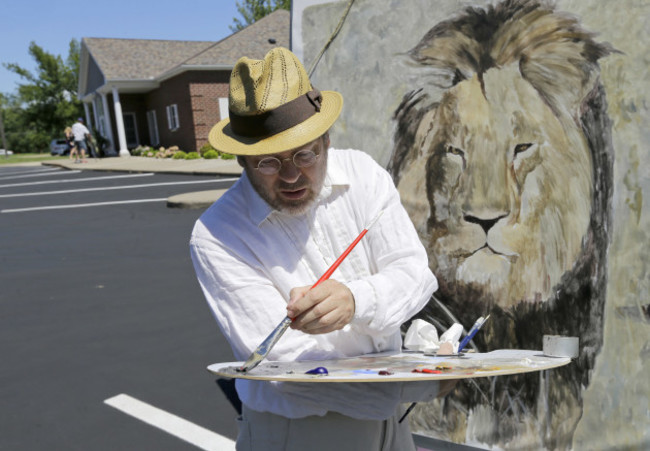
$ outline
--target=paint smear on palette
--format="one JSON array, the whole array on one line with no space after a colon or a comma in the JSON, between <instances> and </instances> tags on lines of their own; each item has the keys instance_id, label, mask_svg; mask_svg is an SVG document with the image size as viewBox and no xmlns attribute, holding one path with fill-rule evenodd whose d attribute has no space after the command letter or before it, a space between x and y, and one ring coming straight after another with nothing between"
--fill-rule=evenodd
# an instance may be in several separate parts
<instances>
[{"instance_id":1,"label":"paint smear on palette","mask_svg":"<svg viewBox=\"0 0 650 451\"><path fill-rule=\"evenodd\" d=\"M241 373L241 367L229 366L231 367L226 367L221 369L221 372L226 374L235 376Z\"/></svg>"},{"instance_id":2,"label":"paint smear on palette","mask_svg":"<svg viewBox=\"0 0 650 451\"><path fill-rule=\"evenodd\" d=\"M317 367L313 369L306 371L305 374L316 375L321 376L325 376L329 374L328 370L324 367L320 366L322 367Z\"/></svg>"},{"instance_id":3,"label":"paint smear on palette","mask_svg":"<svg viewBox=\"0 0 650 451\"><path fill-rule=\"evenodd\" d=\"M459 365L445 364L443 365L437 365L432 367L431 365L418 365L414 368L410 368L410 372L414 373L437 374L446 374L469 375L474 374L482 368L474 365ZM488 369L483 369L483 371L494 371L490 368Z\"/></svg>"},{"instance_id":4,"label":"paint smear on palette","mask_svg":"<svg viewBox=\"0 0 650 451\"><path fill-rule=\"evenodd\" d=\"M417 368L415 369L413 369L412 372L416 373L435 374L442 374L442 371L428 368L420 368L422 369Z\"/></svg>"}]
</instances>

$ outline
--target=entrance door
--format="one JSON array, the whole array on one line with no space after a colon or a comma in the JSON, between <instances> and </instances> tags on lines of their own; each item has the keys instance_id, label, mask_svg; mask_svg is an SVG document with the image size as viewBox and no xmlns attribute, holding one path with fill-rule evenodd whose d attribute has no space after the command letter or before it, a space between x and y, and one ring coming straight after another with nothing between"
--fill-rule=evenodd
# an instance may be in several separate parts
<instances>
[{"instance_id":1,"label":"entrance door","mask_svg":"<svg viewBox=\"0 0 650 451\"><path fill-rule=\"evenodd\" d=\"M125 131L127 146L129 149L137 147L139 144L137 129L137 125L135 113L128 112L130 113L123 113L123 119Z\"/></svg>"}]
</instances>

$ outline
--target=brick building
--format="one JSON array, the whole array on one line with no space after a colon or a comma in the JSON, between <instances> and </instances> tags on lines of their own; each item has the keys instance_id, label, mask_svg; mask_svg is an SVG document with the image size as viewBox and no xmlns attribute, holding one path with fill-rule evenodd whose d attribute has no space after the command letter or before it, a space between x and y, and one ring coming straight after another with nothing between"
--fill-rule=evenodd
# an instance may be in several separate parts
<instances>
[{"instance_id":1,"label":"brick building","mask_svg":"<svg viewBox=\"0 0 650 451\"><path fill-rule=\"evenodd\" d=\"M91 38L83 38L81 42L79 93L84 105L87 122L102 136L108 140L107 154L126 156L136 145L145 145L169 147L175 145L186 151L196 151L207 142L207 136L212 125L228 115L227 101L229 76L236 61L242 56L261 60L272 47L282 46L290 49L290 13L285 10L278 10L220 41L185 41Z\"/></svg>"}]
</instances>

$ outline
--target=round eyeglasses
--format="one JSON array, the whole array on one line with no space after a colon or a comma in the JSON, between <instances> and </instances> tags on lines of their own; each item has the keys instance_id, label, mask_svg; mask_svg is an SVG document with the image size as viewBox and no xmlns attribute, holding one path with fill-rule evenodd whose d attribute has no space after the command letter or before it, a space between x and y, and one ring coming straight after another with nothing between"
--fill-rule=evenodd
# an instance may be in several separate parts
<instances>
[{"instance_id":1,"label":"round eyeglasses","mask_svg":"<svg viewBox=\"0 0 650 451\"><path fill-rule=\"evenodd\" d=\"M280 170L284 161L291 160L296 167L301 168L306 168L314 165L320 155L309 149L304 149L297 152L291 157L283 159L282 160L275 157L268 157L259 161L256 168L259 172L265 175L272 175L278 173Z\"/></svg>"}]
</instances>

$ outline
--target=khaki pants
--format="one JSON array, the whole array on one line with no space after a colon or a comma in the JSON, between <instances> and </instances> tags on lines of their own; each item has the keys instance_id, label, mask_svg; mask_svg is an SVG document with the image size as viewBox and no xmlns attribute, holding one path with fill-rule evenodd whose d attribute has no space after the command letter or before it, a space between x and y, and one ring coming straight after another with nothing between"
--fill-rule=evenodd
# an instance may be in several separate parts
<instances>
[{"instance_id":1,"label":"khaki pants","mask_svg":"<svg viewBox=\"0 0 650 451\"><path fill-rule=\"evenodd\" d=\"M238 419L239 431L236 447L237 451L390 451L416 451L407 419L399 425L398 421L404 410L401 406L394 416L384 421L376 420L357 420L331 411L322 417L314 416L297 419L290 419L266 412L262 413L249 409L244 404L242 418Z\"/></svg>"}]
</instances>

